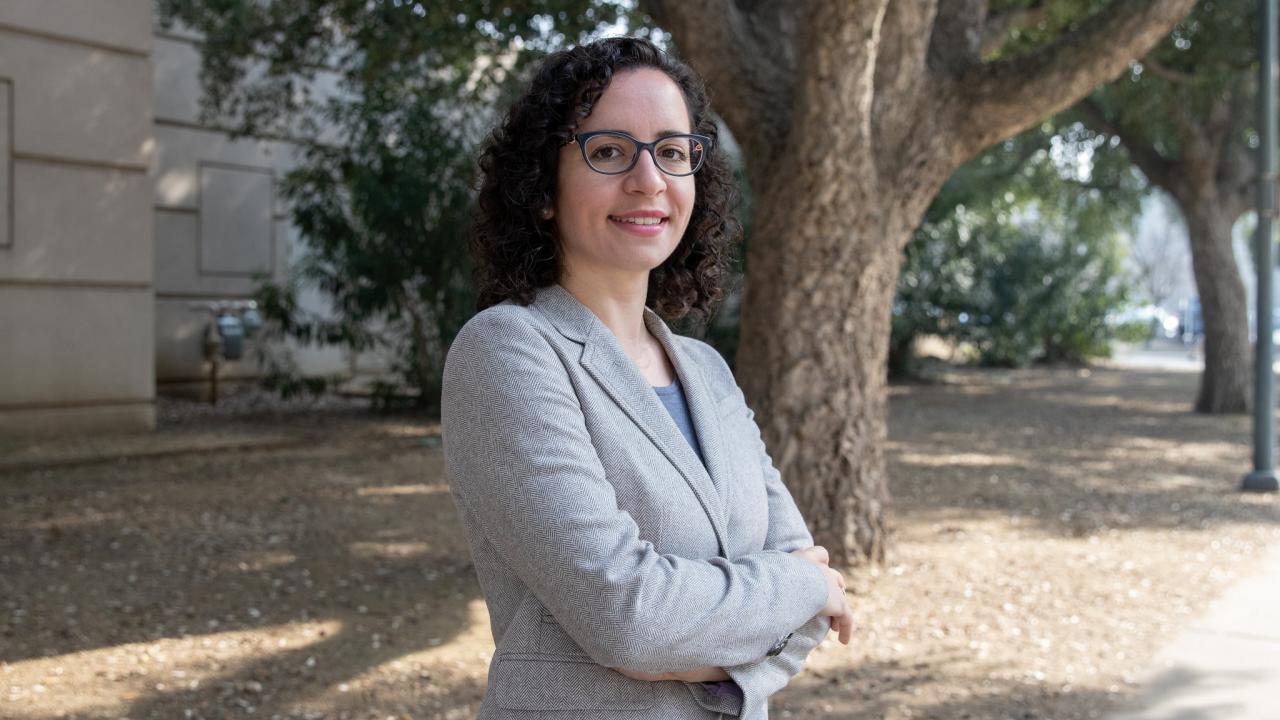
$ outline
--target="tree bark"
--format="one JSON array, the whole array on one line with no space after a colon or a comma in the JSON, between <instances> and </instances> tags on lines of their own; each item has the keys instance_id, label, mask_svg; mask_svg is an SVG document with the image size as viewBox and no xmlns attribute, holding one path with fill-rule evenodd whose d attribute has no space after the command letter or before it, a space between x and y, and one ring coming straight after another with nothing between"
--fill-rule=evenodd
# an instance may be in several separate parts
<instances>
[{"instance_id":1,"label":"tree bark","mask_svg":"<svg viewBox=\"0 0 1280 720\"><path fill-rule=\"evenodd\" d=\"M1246 295L1233 251L1231 233L1235 218L1217 201L1216 193L1207 192L1184 198L1176 197L1188 227L1194 276L1199 294L1204 331L1204 368L1195 407L1197 413L1246 413L1250 407L1253 365L1249 339Z\"/></svg>"},{"instance_id":2,"label":"tree bark","mask_svg":"<svg viewBox=\"0 0 1280 720\"><path fill-rule=\"evenodd\" d=\"M1118 1L1066 39L1020 62L987 67L978 58L985 7L981 1L967 4L978 13L939 12L939 0L836 0L781 4L751 0L646 0L644 8L675 37L682 55L704 74L716 106L743 146L755 198L738 359L738 377L762 427L767 446L816 537L829 550L833 566L883 562L887 551L885 513L889 500L883 447L886 434L886 377L891 310L903 249L932 197L955 168L990 143L1017 132L1117 74L1167 32L1194 0Z\"/></svg>"},{"instance_id":3,"label":"tree bark","mask_svg":"<svg viewBox=\"0 0 1280 720\"><path fill-rule=\"evenodd\" d=\"M851 10L853 4L824 6L812 17L804 40L812 49L798 75L797 100L788 152L780 155L752 211L759 220L747 253L748 280L743 299L742 330L737 367L743 388L762 422L766 441L818 543L832 549L854 549L860 560L883 561L885 546L884 395L881 361L887 355L888 317L878 310L892 299L893 285L883 281L898 272L896 244L879 241L894 236L876 192L874 158L869 150L871 82L885 2L852 18L830 17ZM752 281L752 268L766 268L773 282ZM840 29L830 37L820 37L822 27ZM831 117L844 117L848 121L832 125Z\"/></svg>"}]
</instances>

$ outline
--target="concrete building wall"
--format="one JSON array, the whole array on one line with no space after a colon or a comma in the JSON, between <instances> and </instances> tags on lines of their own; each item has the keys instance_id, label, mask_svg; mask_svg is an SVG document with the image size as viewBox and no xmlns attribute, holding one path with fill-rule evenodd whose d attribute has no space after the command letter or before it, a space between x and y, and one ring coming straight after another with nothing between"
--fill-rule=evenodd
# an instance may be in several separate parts
<instances>
[{"instance_id":1,"label":"concrete building wall","mask_svg":"<svg viewBox=\"0 0 1280 720\"><path fill-rule=\"evenodd\" d=\"M152 124L151 7L149 0L115 0L110 3L86 3L75 0L8 0L0 4L0 433L68 432L95 428L140 429L154 426L153 190L148 173L156 147Z\"/></svg>"},{"instance_id":2,"label":"concrete building wall","mask_svg":"<svg viewBox=\"0 0 1280 720\"><path fill-rule=\"evenodd\" d=\"M161 394L204 395L209 367L202 354L202 335L210 316L191 307L208 301L250 299L260 272L282 280L300 251L300 240L278 191L278 183L297 162L297 145L283 140L255 139L232 140L225 130L200 118L200 40L189 33L155 27L152 53L156 143L154 181L156 340L156 381ZM349 373L355 366L347 353L337 348L294 348L299 366L309 374ZM224 366L219 377L245 380L262 372L251 356ZM304 298L308 310L324 310L324 300L311 293Z\"/></svg>"}]
</instances>

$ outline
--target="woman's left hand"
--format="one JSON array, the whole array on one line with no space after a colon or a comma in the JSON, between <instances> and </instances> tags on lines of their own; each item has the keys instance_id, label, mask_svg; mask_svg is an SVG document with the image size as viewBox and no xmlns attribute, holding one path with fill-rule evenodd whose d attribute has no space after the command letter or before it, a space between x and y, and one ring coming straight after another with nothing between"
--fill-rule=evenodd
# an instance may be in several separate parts
<instances>
[{"instance_id":1,"label":"woman's left hand","mask_svg":"<svg viewBox=\"0 0 1280 720\"><path fill-rule=\"evenodd\" d=\"M646 681L666 681L671 680L685 682L712 682L732 679L722 668L716 667L705 667L687 671L656 674L650 674L631 671L621 668L614 668L617 672L634 679Z\"/></svg>"}]
</instances>

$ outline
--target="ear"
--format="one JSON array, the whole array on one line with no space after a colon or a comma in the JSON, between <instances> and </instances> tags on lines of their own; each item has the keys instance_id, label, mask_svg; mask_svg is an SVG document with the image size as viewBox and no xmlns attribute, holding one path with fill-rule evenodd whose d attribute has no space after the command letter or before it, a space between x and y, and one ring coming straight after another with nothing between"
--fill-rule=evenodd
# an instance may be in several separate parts
<instances>
[{"instance_id":1,"label":"ear","mask_svg":"<svg viewBox=\"0 0 1280 720\"><path fill-rule=\"evenodd\" d=\"M544 207L540 212L540 217L545 220L551 219L554 215L554 209L551 207Z\"/></svg>"}]
</instances>

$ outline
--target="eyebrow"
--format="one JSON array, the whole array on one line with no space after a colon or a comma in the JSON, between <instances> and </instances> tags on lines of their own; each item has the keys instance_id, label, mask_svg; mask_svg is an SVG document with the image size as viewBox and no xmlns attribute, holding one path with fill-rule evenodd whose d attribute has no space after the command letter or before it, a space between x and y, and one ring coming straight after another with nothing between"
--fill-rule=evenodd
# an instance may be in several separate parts
<instances>
[{"instance_id":1,"label":"eyebrow","mask_svg":"<svg viewBox=\"0 0 1280 720\"><path fill-rule=\"evenodd\" d=\"M687 131L666 129L658 132L657 137L660 138L675 135L684 135L691 134L693 131ZM607 132L623 134L634 137L631 133L625 130L617 129L603 128L591 132Z\"/></svg>"}]
</instances>

